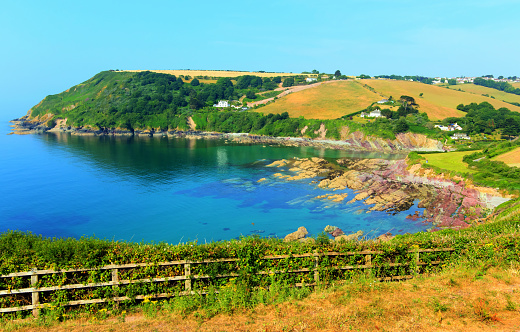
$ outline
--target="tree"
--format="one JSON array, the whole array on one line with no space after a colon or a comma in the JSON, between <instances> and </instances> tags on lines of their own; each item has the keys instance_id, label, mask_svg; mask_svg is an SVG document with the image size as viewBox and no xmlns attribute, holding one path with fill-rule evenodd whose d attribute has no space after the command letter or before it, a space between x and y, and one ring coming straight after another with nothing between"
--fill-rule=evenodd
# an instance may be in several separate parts
<instances>
[{"instance_id":1,"label":"tree","mask_svg":"<svg viewBox=\"0 0 520 332\"><path fill-rule=\"evenodd\" d=\"M457 84L457 80L455 79L448 79L448 84L451 85L455 85Z\"/></svg>"},{"instance_id":2,"label":"tree","mask_svg":"<svg viewBox=\"0 0 520 332\"><path fill-rule=\"evenodd\" d=\"M313 69L312 72L312 74L320 74L318 73L320 72L315 69Z\"/></svg>"},{"instance_id":3,"label":"tree","mask_svg":"<svg viewBox=\"0 0 520 332\"><path fill-rule=\"evenodd\" d=\"M273 78L272 81L276 83L281 83L282 81L280 76L277 76Z\"/></svg>"},{"instance_id":4,"label":"tree","mask_svg":"<svg viewBox=\"0 0 520 332\"><path fill-rule=\"evenodd\" d=\"M193 86L198 86L200 84L198 79L196 78L195 78L189 83Z\"/></svg>"},{"instance_id":5,"label":"tree","mask_svg":"<svg viewBox=\"0 0 520 332\"><path fill-rule=\"evenodd\" d=\"M284 79L282 86L285 87L290 87L294 85L294 79L293 77L289 77L289 78Z\"/></svg>"},{"instance_id":6,"label":"tree","mask_svg":"<svg viewBox=\"0 0 520 332\"><path fill-rule=\"evenodd\" d=\"M246 93L246 98L251 99L255 99L256 97L256 95L254 91L252 90L248 90Z\"/></svg>"},{"instance_id":7,"label":"tree","mask_svg":"<svg viewBox=\"0 0 520 332\"><path fill-rule=\"evenodd\" d=\"M400 120L396 122L396 124L394 128L394 132L396 133L400 133L405 132L409 129L409 125L407 123L404 119L400 119Z\"/></svg>"},{"instance_id":8,"label":"tree","mask_svg":"<svg viewBox=\"0 0 520 332\"><path fill-rule=\"evenodd\" d=\"M338 77L342 75L340 71L341 70L336 70L334 76Z\"/></svg>"}]
</instances>

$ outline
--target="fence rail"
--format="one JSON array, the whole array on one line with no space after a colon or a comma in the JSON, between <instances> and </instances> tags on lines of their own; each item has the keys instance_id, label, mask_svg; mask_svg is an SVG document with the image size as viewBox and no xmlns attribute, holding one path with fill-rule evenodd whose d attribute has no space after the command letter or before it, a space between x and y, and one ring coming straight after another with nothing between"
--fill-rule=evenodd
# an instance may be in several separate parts
<instances>
[{"instance_id":1,"label":"fence rail","mask_svg":"<svg viewBox=\"0 0 520 332\"><path fill-rule=\"evenodd\" d=\"M240 273L232 273L211 275L203 274L192 274L192 267L201 264L229 263L238 262L240 258L223 258L225 259L204 260L196 261L184 260L156 263L140 263L116 265L109 265L97 268L58 270L34 270L0 275L0 280L7 278L30 278L30 287L0 290L0 296L9 296L25 294L31 294L31 305L18 306L14 307L0 308L0 313L4 313L31 310L34 316L38 316L40 309L50 308L51 303L40 303L40 294L44 292L69 291L83 289L105 287L110 286L114 287L134 284L147 283L184 282L184 290L176 293L160 293L151 295L145 298L161 298L198 294L205 294L205 291L192 291L192 281L216 278L233 278L238 277ZM322 257L348 256L359 255L364 256L364 264L337 266L326 266L329 270L334 271L357 270L355 269L367 270L380 268L382 265L372 264L372 255L382 255L382 251L363 251L359 252L332 252L286 255L264 256L261 260L273 260L307 258L314 257L314 267L308 268L260 271L253 274L260 276L293 273L313 273L313 283L295 283L294 286L314 286L320 283L320 271L319 264ZM41 276L72 273L80 273L111 270L111 280L105 282L81 283L43 287L39 287L38 283ZM143 278L132 280L120 280L120 271L148 267L167 267L169 266L183 266L185 274L171 277ZM432 266L442 264L442 260L426 262L420 262L420 253L445 252L454 252L453 248L444 248L442 249L426 249L410 250L406 252L413 255L413 260L402 263L385 263L384 267L404 267L413 265L415 269L414 274L419 273L419 267L427 265ZM117 302L135 299L140 300L144 299L146 295L126 296L117 296L117 290L111 297L82 300L71 300L61 306L70 306L101 303L112 301ZM413 275L408 274L377 278L381 281L411 279Z\"/></svg>"}]
</instances>

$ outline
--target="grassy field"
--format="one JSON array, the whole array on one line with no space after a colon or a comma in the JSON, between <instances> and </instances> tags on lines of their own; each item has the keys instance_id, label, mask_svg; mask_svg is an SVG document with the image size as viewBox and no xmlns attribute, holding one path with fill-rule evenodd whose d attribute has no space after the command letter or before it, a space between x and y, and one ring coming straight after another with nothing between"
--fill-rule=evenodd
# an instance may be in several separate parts
<instances>
[{"instance_id":1,"label":"grassy field","mask_svg":"<svg viewBox=\"0 0 520 332\"><path fill-rule=\"evenodd\" d=\"M468 83L462 84L456 87L466 92L474 93L480 95L487 94L491 96L495 97L495 99L504 101L509 102L513 102L520 103L520 95L517 95L482 86L477 85Z\"/></svg>"},{"instance_id":2,"label":"grassy field","mask_svg":"<svg viewBox=\"0 0 520 332\"><path fill-rule=\"evenodd\" d=\"M512 83L512 86L516 88L520 88L520 83Z\"/></svg>"},{"instance_id":3,"label":"grassy field","mask_svg":"<svg viewBox=\"0 0 520 332\"><path fill-rule=\"evenodd\" d=\"M258 110L263 113L277 113L288 112L291 117L295 117L304 116L305 118L324 119L335 119L350 113L362 110L374 102L382 99L379 95L366 89L360 84L354 81L339 81L332 83L319 85L319 86L301 91L292 93L279 99L275 102Z\"/></svg>"},{"instance_id":4,"label":"grassy field","mask_svg":"<svg viewBox=\"0 0 520 332\"><path fill-rule=\"evenodd\" d=\"M451 171L454 171L462 173L475 173L475 171L467 167L467 164L462 161L463 157L468 154L474 153L476 151L463 151L459 152L453 152L423 155L429 163L427 164L434 166ZM427 162L424 160L423 164Z\"/></svg>"},{"instance_id":5,"label":"grassy field","mask_svg":"<svg viewBox=\"0 0 520 332\"><path fill-rule=\"evenodd\" d=\"M471 93L456 91L460 86L454 86L449 89L432 85L423 84L418 82L387 80L362 80L362 83L372 87L378 92L388 97L392 96L394 99L398 99L401 95L407 95L415 98L416 102L420 105L419 111L426 112L431 120L438 120L453 116L458 117L464 116L463 112L457 110L456 106L460 104L468 104L472 102L480 103L486 100L496 108L505 107L511 110L520 112L520 107L509 104L499 100ZM422 97L418 97L420 93L424 93ZM460 85L462 90L465 85Z\"/></svg>"},{"instance_id":6,"label":"grassy field","mask_svg":"<svg viewBox=\"0 0 520 332\"><path fill-rule=\"evenodd\" d=\"M288 76L303 75L300 73L269 73L253 72L231 71L209 70L147 70L153 72L169 74L177 76L181 75L185 76L188 75L192 77L198 76L219 77L236 77L246 75L252 75L262 77L271 77L282 76L280 77ZM137 72L146 71L146 70L125 70L128 72ZM302 74L305 76L309 76L313 77L318 76L313 74Z\"/></svg>"},{"instance_id":7,"label":"grassy field","mask_svg":"<svg viewBox=\"0 0 520 332\"><path fill-rule=\"evenodd\" d=\"M502 161L506 163L507 165L511 166L520 167L520 147L516 149L498 156L493 158L492 160Z\"/></svg>"}]
</instances>

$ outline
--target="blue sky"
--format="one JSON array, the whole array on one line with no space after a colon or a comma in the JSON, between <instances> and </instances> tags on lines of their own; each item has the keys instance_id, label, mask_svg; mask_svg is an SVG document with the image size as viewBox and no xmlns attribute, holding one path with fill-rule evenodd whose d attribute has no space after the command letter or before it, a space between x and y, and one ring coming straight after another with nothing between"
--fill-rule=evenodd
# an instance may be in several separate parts
<instances>
[{"instance_id":1,"label":"blue sky","mask_svg":"<svg viewBox=\"0 0 520 332\"><path fill-rule=\"evenodd\" d=\"M0 67L2 75L0 82L0 120L21 115L47 95L58 93L107 69L222 69L300 72L316 69L322 72L333 72L339 68L343 74L402 74L431 76L520 75L519 13L520 1L500 0L444 1L365 0L321 1L292 0L264 1L109 1L19 1L5 0L0 11Z\"/></svg>"}]
</instances>

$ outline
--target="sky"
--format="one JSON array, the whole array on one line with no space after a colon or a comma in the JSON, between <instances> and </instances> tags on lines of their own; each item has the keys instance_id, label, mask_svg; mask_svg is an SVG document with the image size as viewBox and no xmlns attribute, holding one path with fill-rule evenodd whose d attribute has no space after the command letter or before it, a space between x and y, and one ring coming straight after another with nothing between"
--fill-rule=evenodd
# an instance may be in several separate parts
<instances>
[{"instance_id":1,"label":"sky","mask_svg":"<svg viewBox=\"0 0 520 332\"><path fill-rule=\"evenodd\" d=\"M454 77L487 75L520 76L520 44L518 40L520 33L520 0L435 0L345 0L209 1L205 0L191 1L131 1L94 0L84 1L26 1L3 0L0 11L0 120L6 120L23 115L47 95L59 93L90 78L100 71L111 69L195 69L294 72L317 70L328 74L338 70L347 75L375 75L388 74Z\"/></svg>"}]
</instances>

